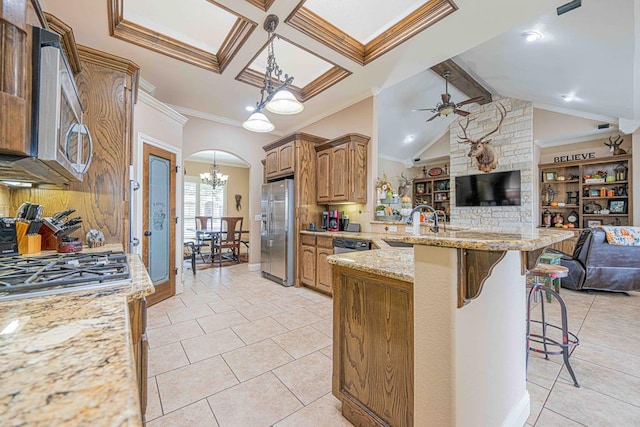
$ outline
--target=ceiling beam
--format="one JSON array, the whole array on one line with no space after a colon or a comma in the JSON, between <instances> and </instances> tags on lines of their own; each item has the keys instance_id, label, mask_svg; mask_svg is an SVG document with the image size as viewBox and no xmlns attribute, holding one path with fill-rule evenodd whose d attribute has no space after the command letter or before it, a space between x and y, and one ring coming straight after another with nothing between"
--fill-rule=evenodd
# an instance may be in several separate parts
<instances>
[{"instance_id":1,"label":"ceiling beam","mask_svg":"<svg viewBox=\"0 0 640 427\"><path fill-rule=\"evenodd\" d=\"M445 61L431 67L431 70L441 76L442 76L445 71L450 71L449 83L464 93L470 98L481 96L484 96L484 100L478 103L481 105L488 103L492 101L492 94L451 59Z\"/></svg>"}]
</instances>

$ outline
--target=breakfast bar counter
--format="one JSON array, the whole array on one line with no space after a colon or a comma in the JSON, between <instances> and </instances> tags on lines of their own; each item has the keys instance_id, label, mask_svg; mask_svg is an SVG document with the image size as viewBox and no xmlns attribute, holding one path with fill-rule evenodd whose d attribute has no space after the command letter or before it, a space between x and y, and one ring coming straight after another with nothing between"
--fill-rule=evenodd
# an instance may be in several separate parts
<instances>
[{"instance_id":1,"label":"breakfast bar counter","mask_svg":"<svg viewBox=\"0 0 640 427\"><path fill-rule=\"evenodd\" d=\"M413 249L387 249L329 256L328 260L333 266L334 327L333 360L333 394L341 400L343 415L355 424L407 426L439 425L460 426L491 425L524 425L530 410L525 368L526 270L528 253L571 237L572 231L535 229L506 233L499 233L468 229L396 238L414 245Z\"/></svg>"},{"instance_id":2,"label":"breakfast bar counter","mask_svg":"<svg viewBox=\"0 0 640 427\"><path fill-rule=\"evenodd\" d=\"M130 284L93 290L81 290L68 293L0 302L0 418L0 425L34 425L51 426L74 425L116 425L137 426L142 424L128 304L153 293L153 286L138 255L128 255L132 280ZM98 250L121 250L118 244L118 249L103 247Z\"/></svg>"}]
</instances>

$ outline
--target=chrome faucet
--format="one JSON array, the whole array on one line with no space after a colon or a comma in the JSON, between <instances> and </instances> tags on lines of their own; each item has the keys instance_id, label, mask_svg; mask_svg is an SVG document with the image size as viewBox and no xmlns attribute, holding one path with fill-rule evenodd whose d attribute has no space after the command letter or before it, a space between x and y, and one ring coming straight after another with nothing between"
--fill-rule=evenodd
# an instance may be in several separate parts
<instances>
[{"instance_id":1,"label":"chrome faucet","mask_svg":"<svg viewBox=\"0 0 640 427\"><path fill-rule=\"evenodd\" d=\"M411 212L407 220L407 224L411 225L412 223L413 225L413 217L414 213L418 212L424 209L427 209L433 212L434 225L432 229L433 232L436 233L439 231L438 220L438 211L435 210L432 206L428 205L417 205ZM419 228L419 223L418 226ZM415 229L415 224L414 227Z\"/></svg>"}]
</instances>

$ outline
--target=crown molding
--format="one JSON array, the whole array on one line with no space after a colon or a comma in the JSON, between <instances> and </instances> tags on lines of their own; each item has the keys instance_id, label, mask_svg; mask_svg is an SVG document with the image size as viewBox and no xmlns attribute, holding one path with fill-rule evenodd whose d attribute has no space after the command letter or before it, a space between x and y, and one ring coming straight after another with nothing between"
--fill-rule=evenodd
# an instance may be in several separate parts
<instances>
[{"instance_id":1,"label":"crown molding","mask_svg":"<svg viewBox=\"0 0 640 427\"><path fill-rule=\"evenodd\" d=\"M186 124L189 119L172 108L166 104L158 100L143 90L138 92L138 100L142 102L165 115L178 123L183 126Z\"/></svg>"},{"instance_id":2,"label":"crown molding","mask_svg":"<svg viewBox=\"0 0 640 427\"><path fill-rule=\"evenodd\" d=\"M150 95L154 95L156 88L156 86L152 84L148 81L141 77L139 77L139 88Z\"/></svg>"},{"instance_id":3,"label":"crown molding","mask_svg":"<svg viewBox=\"0 0 640 427\"><path fill-rule=\"evenodd\" d=\"M184 107L171 104L165 104L167 105L176 111L184 115L226 125L242 128L242 122L200 111ZM286 132L277 131L273 131L268 133L277 136L283 136L288 133Z\"/></svg>"}]
</instances>

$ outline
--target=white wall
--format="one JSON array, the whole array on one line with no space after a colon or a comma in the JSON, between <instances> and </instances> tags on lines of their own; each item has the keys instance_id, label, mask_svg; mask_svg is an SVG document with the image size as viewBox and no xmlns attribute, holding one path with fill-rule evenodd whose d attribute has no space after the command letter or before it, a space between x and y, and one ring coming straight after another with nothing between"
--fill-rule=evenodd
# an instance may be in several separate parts
<instances>
[{"instance_id":1,"label":"white wall","mask_svg":"<svg viewBox=\"0 0 640 427\"><path fill-rule=\"evenodd\" d=\"M261 196L261 188L263 181L263 167L261 162L264 158L263 146L280 138L280 137L268 134L252 133L242 128L193 117L190 118L184 129L183 157L187 158L194 153L205 150L221 150L232 154L242 159L250 165L249 174L249 191L248 200L243 200L243 204L248 204L249 211L248 216L250 220L244 227L250 229L250 240L249 261L251 270L259 267L260 257L260 222L254 220L255 216L261 214L260 200Z\"/></svg>"}]
</instances>

